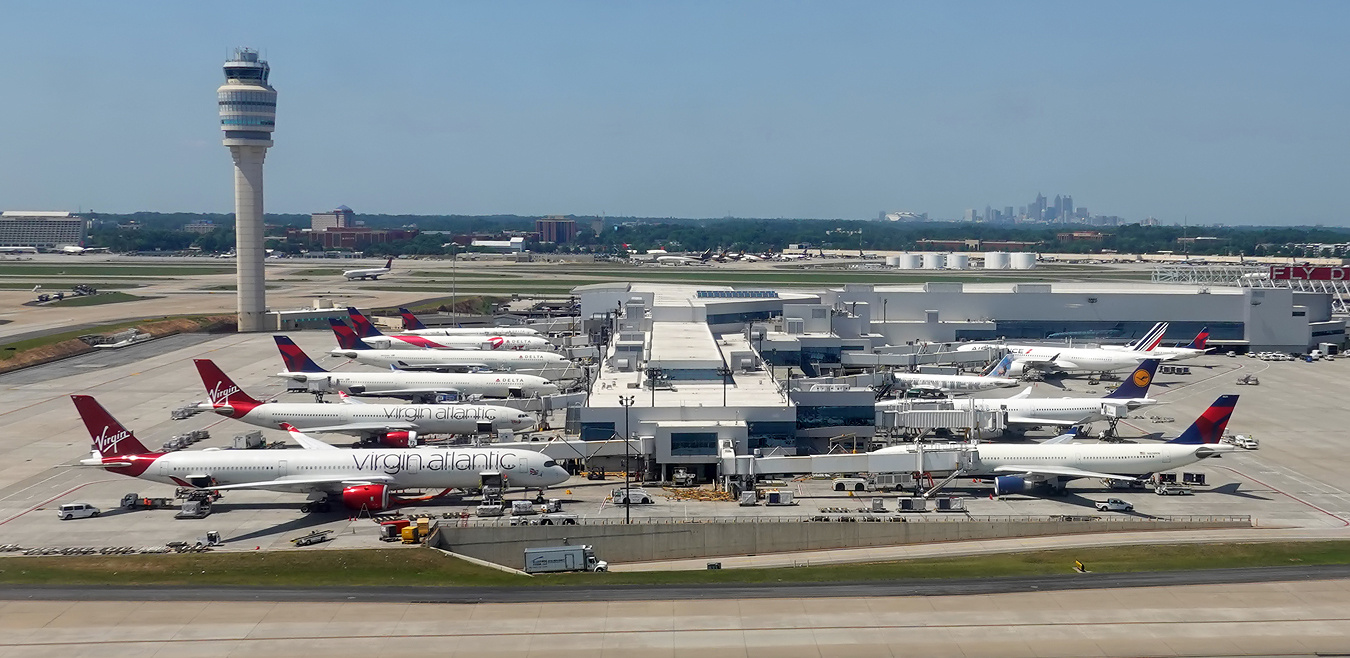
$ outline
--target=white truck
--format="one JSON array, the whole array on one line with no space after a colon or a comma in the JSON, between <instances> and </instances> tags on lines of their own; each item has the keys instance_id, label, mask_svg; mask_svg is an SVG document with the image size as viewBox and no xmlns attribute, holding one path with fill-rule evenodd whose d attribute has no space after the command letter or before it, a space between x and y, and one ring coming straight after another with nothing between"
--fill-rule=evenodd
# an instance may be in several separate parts
<instances>
[{"instance_id":1,"label":"white truck","mask_svg":"<svg viewBox=\"0 0 1350 658\"><path fill-rule=\"evenodd\" d=\"M608 570L608 563L596 558L592 545L561 546L524 549L524 572L529 573L550 573L576 571L604 572Z\"/></svg>"},{"instance_id":2,"label":"white truck","mask_svg":"<svg viewBox=\"0 0 1350 658\"><path fill-rule=\"evenodd\" d=\"M1134 510L1133 505L1118 498L1109 498L1105 501L1100 501L1095 503L1095 507L1097 511L1101 511L1130 512Z\"/></svg>"},{"instance_id":3,"label":"white truck","mask_svg":"<svg viewBox=\"0 0 1350 658\"><path fill-rule=\"evenodd\" d=\"M642 488L634 487L618 488L612 490L610 496L612 503L616 505L637 504L653 504L654 500L651 495Z\"/></svg>"}]
</instances>

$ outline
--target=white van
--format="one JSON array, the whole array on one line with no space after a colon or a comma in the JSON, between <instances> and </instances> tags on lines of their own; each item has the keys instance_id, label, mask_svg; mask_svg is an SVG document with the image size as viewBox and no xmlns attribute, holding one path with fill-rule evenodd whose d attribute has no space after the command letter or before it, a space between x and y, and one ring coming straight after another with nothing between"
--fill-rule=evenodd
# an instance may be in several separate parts
<instances>
[{"instance_id":1,"label":"white van","mask_svg":"<svg viewBox=\"0 0 1350 658\"><path fill-rule=\"evenodd\" d=\"M100 512L98 508L85 503L62 504L58 510L58 518L62 520L68 520L76 518L86 518L99 516Z\"/></svg>"}]
</instances>

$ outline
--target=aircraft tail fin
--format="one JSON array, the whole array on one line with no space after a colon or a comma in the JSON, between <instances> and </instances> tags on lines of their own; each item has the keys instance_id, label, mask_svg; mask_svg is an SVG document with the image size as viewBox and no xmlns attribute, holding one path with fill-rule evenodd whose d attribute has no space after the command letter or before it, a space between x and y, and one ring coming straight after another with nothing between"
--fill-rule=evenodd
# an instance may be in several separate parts
<instances>
[{"instance_id":1,"label":"aircraft tail fin","mask_svg":"<svg viewBox=\"0 0 1350 658\"><path fill-rule=\"evenodd\" d=\"M1131 399L1146 398L1148 390L1160 361L1159 359L1145 359L1139 365L1121 385L1104 397L1108 399Z\"/></svg>"},{"instance_id":2,"label":"aircraft tail fin","mask_svg":"<svg viewBox=\"0 0 1350 658\"><path fill-rule=\"evenodd\" d=\"M988 378L999 378L1008 377L1013 361L1013 356L1011 354L1003 356L1003 359L992 365L983 372L981 376Z\"/></svg>"},{"instance_id":3,"label":"aircraft tail fin","mask_svg":"<svg viewBox=\"0 0 1350 658\"><path fill-rule=\"evenodd\" d=\"M321 373L327 371L316 363L288 336L274 335L274 339L281 355L287 371L292 372Z\"/></svg>"},{"instance_id":4,"label":"aircraft tail fin","mask_svg":"<svg viewBox=\"0 0 1350 658\"><path fill-rule=\"evenodd\" d=\"M404 330L422 330L428 328L408 309L401 306L398 310L403 320Z\"/></svg>"},{"instance_id":5,"label":"aircraft tail fin","mask_svg":"<svg viewBox=\"0 0 1350 658\"><path fill-rule=\"evenodd\" d=\"M339 347L343 349L353 349L357 350L370 349L370 347L364 343L353 329L339 319L335 318L330 318L330 325L335 335Z\"/></svg>"},{"instance_id":6,"label":"aircraft tail fin","mask_svg":"<svg viewBox=\"0 0 1350 658\"><path fill-rule=\"evenodd\" d=\"M1209 334L1207 326L1202 328L1190 344L1189 344L1184 347L1191 349L1197 349L1202 350L1206 349L1207 342L1209 338Z\"/></svg>"},{"instance_id":7,"label":"aircraft tail fin","mask_svg":"<svg viewBox=\"0 0 1350 658\"><path fill-rule=\"evenodd\" d=\"M135 437L133 433L122 425L98 402L90 395L72 395L71 398L93 441L93 449L103 457L111 457L123 455L144 454L151 452Z\"/></svg>"},{"instance_id":8,"label":"aircraft tail fin","mask_svg":"<svg viewBox=\"0 0 1350 658\"><path fill-rule=\"evenodd\" d=\"M383 269L392 270L392 263L394 259L393 258L389 258L386 263Z\"/></svg>"},{"instance_id":9,"label":"aircraft tail fin","mask_svg":"<svg viewBox=\"0 0 1350 658\"><path fill-rule=\"evenodd\" d=\"M1194 445L1219 443L1234 410L1239 395L1222 395L1195 420L1193 424L1179 436L1168 442L1175 444L1190 444Z\"/></svg>"},{"instance_id":10,"label":"aircraft tail fin","mask_svg":"<svg viewBox=\"0 0 1350 658\"><path fill-rule=\"evenodd\" d=\"M262 403L244 392L212 361L208 359L194 359L196 365L211 402L215 406L229 406L244 413Z\"/></svg>"},{"instance_id":11,"label":"aircraft tail fin","mask_svg":"<svg viewBox=\"0 0 1350 658\"><path fill-rule=\"evenodd\" d=\"M1158 322L1140 339L1134 344L1133 351L1142 352L1152 351L1161 341L1166 331L1168 324L1164 322Z\"/></svg>"},{"instance_id":12,"label":"aircraft tail fin","mask_svg":"<svg viewBox=\"0 0 1350 658\"><path fill-rule=\"evenodd\" d=\"M354 307L347 307L348 314L351 319L357 334L359 338L365 338L379 336L383 335L361 312Z\"/></svg>"}]
</instances>

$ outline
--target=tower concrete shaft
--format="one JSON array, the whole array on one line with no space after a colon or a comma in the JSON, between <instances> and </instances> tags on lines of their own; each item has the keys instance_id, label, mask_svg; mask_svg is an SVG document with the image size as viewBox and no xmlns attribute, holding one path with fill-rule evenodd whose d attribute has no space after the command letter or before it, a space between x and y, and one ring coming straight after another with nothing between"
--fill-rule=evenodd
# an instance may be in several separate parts
<instances>
[{"instance_id":1,"label":"tower concrete shaft","mask_svg":"<svg viewBox=\"0 0 1350 658\"><path fill-rule=\"evenodd\" d=\"M263 167L267 149L273 145L272 135L275 125L276 92L269 84L270 66L252 50L239 48L223 67L227 83L218 89L218 103L224 145L230 149L235 168L235 219L237 278L238 330L242 332L264 331L266 315L265 282Z\"/></svg>"}]
</instances>

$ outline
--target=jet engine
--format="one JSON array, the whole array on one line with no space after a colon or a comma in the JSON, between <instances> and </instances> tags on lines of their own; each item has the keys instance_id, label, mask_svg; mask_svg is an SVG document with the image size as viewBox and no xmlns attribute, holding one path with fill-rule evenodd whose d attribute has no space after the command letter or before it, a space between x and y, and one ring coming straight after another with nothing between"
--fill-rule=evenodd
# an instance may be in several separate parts
<instances>
[{"instance_id":1,"label":"jet engine","mask_svg":"<svg viewBox=\"0 0 1350 658\"><path fill-rule=\"evenodd\" d=\"M389 495L388 486L381 484L371 484L345 487L341 493L341 501L347 508L355 510L365 509L369 511L377 511L385 509L389 506Z\"/></svg>"},{"instance_id":2,"label":"jet engine","mask_svg":"<svg viewBox=\"0 0 1350 658\"><path fill-rule=\"evenodd\" d=\"M417 431L407 430L409 431L388 431L378 438L378 442L385 447L402 448L412 448L417 446Z\"/></svg>"},{"instance_id":3,"label":"jet engine","mask_svg":"<svg viewBox=\"0 0 1350 658\"><path fill-rule=\"evenodd\" d=\"M1014 360L1006 367L1006 372L1002 373L1002 376L1010 378L1017 378L1027 373L1026 363L1022 361Z\"/></svg>"},{"instance_id":4,"label":"jet engine","mask_svg":"<svg viewBox=\"0 0 1350 658\"><path fill-rule=\"evenodd\" d=\"M995 496L999 496L1020 493L1024 491L1027 487L1027 483L1024 478L1017 476L999 476L994 479L994 492Z\"/></svg>"}]
</instances>

